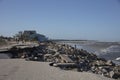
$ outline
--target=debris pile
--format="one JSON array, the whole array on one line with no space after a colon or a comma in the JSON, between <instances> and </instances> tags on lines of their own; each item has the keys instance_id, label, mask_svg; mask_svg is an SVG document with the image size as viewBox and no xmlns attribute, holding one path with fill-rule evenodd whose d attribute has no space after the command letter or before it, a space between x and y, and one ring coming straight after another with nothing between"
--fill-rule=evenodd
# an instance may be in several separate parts
<instances>
[{"instance_id":1,"label":"debris pile","mask_svg":"<svg viewBox=\"0 0 120 80\"><path fill-rule=\"evenodd\" d=\"M81 72L86 71L91 72L93 73L102 75L107 77L116 79L120 79L120 66L119 66L115 64L110 60L108 60L108 61L102 58L98 58L95 54L91 53L89 53L86 51L82 49L77 49L71 46L63 44L59 44L51 42L47 43L43 45L40 45L40 46L34 49L27 51L26 52L25 56L26 60L35 60L40 61L51 62L50 65L51 66L60 67L61 69L70 70L76 70Z\"/></svg>"}]
</instances>

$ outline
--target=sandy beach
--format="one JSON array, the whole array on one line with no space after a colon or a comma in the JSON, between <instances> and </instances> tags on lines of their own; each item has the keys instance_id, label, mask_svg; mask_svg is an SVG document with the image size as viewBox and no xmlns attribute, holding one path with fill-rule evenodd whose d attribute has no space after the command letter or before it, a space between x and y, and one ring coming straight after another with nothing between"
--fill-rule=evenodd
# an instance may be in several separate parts
<instances>
[{"instance_id":1,"label":"sandy beach","mask_svg":"<svg viewBox=\"0 0 120 80\"><path fill-rule=\"evenodd\" d=\"M62 70L58 68L49 66L49 63L47 62L38 62L30 61L26 61L23 59L0 59L0 80L115 80L113 79L107 78L100 75L92 74L94 73L82 72L68 71Z\"/></svg>"}]
</instances>

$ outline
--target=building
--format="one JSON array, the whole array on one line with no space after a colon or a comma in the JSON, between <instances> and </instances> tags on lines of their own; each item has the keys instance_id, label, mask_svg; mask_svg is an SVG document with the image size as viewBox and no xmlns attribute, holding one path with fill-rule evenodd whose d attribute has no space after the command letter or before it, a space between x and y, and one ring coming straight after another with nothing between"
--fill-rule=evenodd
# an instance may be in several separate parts
<instances>
[{"instance_id":1,"label":"building","mask_svg":"<svg viewBox=\"0 0 120 80\"><path fill-rule=\"evenodd\" d=\"M47 41L48 39L45 35L39 34L32 34L30 37L30 39L35 39L40 42Z\"/></svg>"},{"instance_id":2,"label":"building","mask_svg":"<svg viewBox=\"0 0 120 80\"><path fill-rule=\"evenodd\" d=\"M32 30L28 30L24 31L23 35L29 36L33 34L37 34L36 31Z\"/></svg>"},{"instance_id":3,"label":"building","mask_svg":"<svg viewBox=\"0 0 120 80\"><path fill-rule=\"evenodd\" d=\"M34 30L25 30L24 32L20 31L17 35L16 38L18 38L20 40L31 41L29 40L41 41L42 42L43 41L47 41L48 40L46 36L41 34L39 34Z\"/></svg>"}]
</instances>

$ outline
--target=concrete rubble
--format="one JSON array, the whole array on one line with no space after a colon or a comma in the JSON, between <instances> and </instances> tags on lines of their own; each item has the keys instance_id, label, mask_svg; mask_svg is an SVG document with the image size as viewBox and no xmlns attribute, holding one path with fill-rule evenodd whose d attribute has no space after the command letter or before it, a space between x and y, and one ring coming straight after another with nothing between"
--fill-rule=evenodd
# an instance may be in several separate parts
<instances>
[{"instance_id":1,"label":"concrete rubble","mask_svg":"<svg viewBox=\"0 0 120 80\"><path fill-rule=\"evenodd\" d=\"M63 44L59 44L52 42L47 42L45 43L41 43L39 47L34 47L34 49L30 49L28 50L26 49L24 53L21 57L26 59L27 61L31 60L35 61L39 61L50 62L50 66L58 67L65 70L75 70L81 72L85 71L87 72L91 72L93 73L102 75L109 78L120 79L120 66L115 64L110 60L108 60L108 61L102 58L97 57L96 55L92 53L88 53L88 52L82 49L77 49L71 46Z\"/></svg>"}]
</instances>

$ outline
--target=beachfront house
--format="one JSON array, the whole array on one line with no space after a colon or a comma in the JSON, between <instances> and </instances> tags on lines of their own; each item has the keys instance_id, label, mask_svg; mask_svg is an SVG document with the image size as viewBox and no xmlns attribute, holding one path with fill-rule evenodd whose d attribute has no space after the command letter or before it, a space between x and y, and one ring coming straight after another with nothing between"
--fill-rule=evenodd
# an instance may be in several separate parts
<instances>
[{"instance_id":1,"label":"beachfront house","mask_svg":"<svg viewBox=\"0 0 120 80\"><path fill-rule=\"evenodd\" d=\"M16 36L16 37L19 41L20 40L24 41L22 40L27 41L40 41L38 42L47 41L49 39L44 35L38 33L34 30L25 30L24 32L20 31Z\"/></svg>"}]
</instances>

